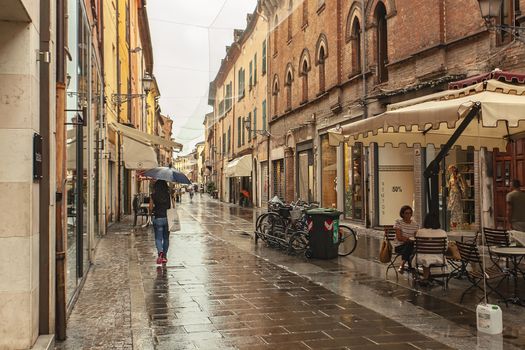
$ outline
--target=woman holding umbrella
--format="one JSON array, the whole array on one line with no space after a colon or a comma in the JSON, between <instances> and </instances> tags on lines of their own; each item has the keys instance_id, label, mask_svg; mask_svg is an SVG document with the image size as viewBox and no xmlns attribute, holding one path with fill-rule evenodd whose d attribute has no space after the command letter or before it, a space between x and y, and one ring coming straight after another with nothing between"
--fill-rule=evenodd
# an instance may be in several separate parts
<instances>
[{"instance_id":1,"label":"woman holding umbrella","mask_svg":"<svg viewBox=\"0 0 525 350\"><path fill-rule=\"evenodd\" d=\"M150 202L150 211L153 210L153 224L155 235L156 246L158 253L157 264L167 264L167 254L169 246L169 229L167 215L167 210L171 208L171 203L170 192L166 181L162 180L157 180L154 185L154 191L152 195L152 199Z\"/></svg>"}]
</instances>

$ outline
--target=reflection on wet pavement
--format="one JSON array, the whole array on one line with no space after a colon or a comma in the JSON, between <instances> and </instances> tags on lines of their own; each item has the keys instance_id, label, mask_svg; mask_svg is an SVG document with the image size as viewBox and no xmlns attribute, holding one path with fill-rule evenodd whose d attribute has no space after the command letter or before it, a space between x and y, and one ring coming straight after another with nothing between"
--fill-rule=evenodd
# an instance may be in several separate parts
<instances>
[{"instance_id":1,"label":"reflection on wet pavement","mask_svg":"<svg viewBox=\"0 0 525 350\"><path fill-rule=\"evenodd\" d=\"M478 299L472 296L464 306L458 305L459 296L467 284L463 281L455 281L446 293L439 288L420 290L413 288L406 276L401 276L397 283L392 273L386 280L384 266L376 262L379 239L362 236L353 256L331 260L309 260L255 244L251 235L258 210L241 208L196 196L192 204L184 202L177 207L182 231L171 234L170 249L166 266L157 266L152 228L136 228L130 236L110 234L102 240L97 252L97 262L86 283L91 286L97 283L111 283L107 276L101 277L99 272L111 271L118 283L105 291L105 299L97 300L93 287L83 291L73 312L68 330L71 339L58 345L59 349L130 349L126 327L132 327L134 349L403 349L505 349L524 348L524 338L522 309L517 307L503 308L505 323L504 336L486 336L476 333L474 308ZM116 307L127 322L118 324L124 329L112 334L95 326L103 320L114 322ZM112 257L112 250L119 249L129 253L129 261ZM119 262L108 271L106 265L110 262Z\"/></svg>"},{"instance_id":2,"label":"reflection on wet pavement","mask_svg":"<svg viewBox=\"0 0 525 350\"><path fill-rule=\"evenodd\" d=\"M446 347L379 314L367 309L312 282L260 258L240 250L211 234L203 234L202 225L189 218L181 220L182 232L173 235L167 264L164 268L154 265L153 236L148 232L136 235L136 241L153 339L157 349L199 348L203 349L248 348L252 349L281 348L303 349L337 347L382 348L380 344L394 344L405 349L424 347L442 349ZM230 228L222 228L233 233L239 230L237 225L230 225Z\"/></svg>"}]
</instances>

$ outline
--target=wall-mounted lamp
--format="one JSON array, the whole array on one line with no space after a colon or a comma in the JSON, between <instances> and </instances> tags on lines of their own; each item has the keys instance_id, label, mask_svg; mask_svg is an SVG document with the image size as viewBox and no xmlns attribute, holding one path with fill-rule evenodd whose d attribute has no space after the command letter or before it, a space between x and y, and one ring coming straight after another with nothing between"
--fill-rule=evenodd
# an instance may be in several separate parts
<instances>
[{"instance_id":1,"label":"wall-mounted lamp","mask_svg":"<svg viewBox=\"0 0 525 350\"><path fill-rule=\"evenodd\" d=\"M525 35L525 27L518 26L506 24L497 24L497 20L500 15L503 0L478 0L481 16L485 21L485 23L488 29L511 34L514 38L520 41L525 43L525 38L522 36ZM510 23L514 23L514 19L513 21Z\"/></svg>"},{"instance_id":2,"label":"wall-mounted lamp","mask_svg":"<svg viewBox=\"0 0 525 350\"><path fill-rule=\"evenodd\" d=\"M254 132L254 133L265 136L271 136L271 134L266 130L252 130L251 125L251 119L249 116L244 122L244 126L248 133Z\"/></svg>"}]
</instances>

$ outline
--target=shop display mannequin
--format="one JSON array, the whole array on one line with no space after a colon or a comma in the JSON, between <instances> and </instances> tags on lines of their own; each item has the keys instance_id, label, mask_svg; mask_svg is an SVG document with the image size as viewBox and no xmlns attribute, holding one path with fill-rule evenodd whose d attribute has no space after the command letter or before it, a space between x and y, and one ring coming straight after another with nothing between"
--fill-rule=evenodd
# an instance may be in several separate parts
<instances>
[{"instance_id":1,"label":"shop display mannequin","mask_svg":"<svg viewBox=\"0 0 525 350\"><path fill-rule=\"evenodd\" d=\"M466 192L466 184L463 176L459 173L458 168L454 165L450 165L448 169L449 173L448 188L449 192L448 203L447 207L451 214L450 221L451 228L455 228L460 227L463 223L463 206L462 199Z\"/></svg>"}]
</instances>

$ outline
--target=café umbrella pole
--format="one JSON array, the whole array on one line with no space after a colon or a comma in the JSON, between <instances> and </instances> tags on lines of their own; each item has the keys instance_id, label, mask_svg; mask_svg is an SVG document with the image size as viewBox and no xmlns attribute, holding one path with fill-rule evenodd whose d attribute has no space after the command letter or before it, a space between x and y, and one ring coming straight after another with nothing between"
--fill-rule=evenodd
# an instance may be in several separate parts
<instances>
[{"instance_id":1,"label":"caf\u00e9 umbrella pole","mask_svg":"<svg viewBox=\"0 0 525 350\"><path fill-rule=\"evenodd\" d=\"M484 203L483 196L482 166L485 164L480 164L480 155L482 151L480 137L479 138L481 124L478 120L477 130L478 134L478 178L480 205L480 225L482 249L481 263L483 272L483 302L477 305L476 310L477 327L478 331L493 335L502 333L502 313L501 308L497 305L488 304L487 287L486 262L486 244L484 230L485 226L484 224L483 205Z\"/></svg>"}]
</instances>

